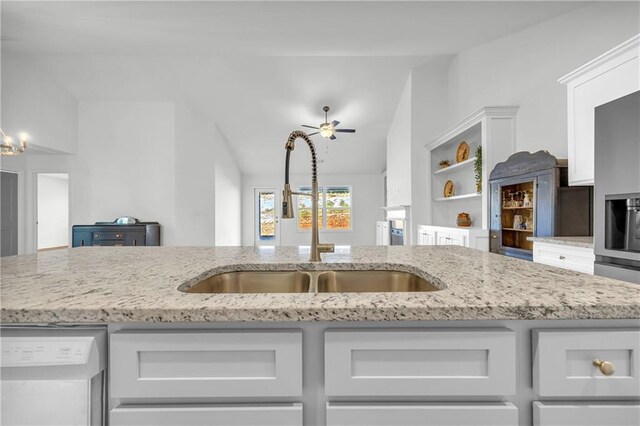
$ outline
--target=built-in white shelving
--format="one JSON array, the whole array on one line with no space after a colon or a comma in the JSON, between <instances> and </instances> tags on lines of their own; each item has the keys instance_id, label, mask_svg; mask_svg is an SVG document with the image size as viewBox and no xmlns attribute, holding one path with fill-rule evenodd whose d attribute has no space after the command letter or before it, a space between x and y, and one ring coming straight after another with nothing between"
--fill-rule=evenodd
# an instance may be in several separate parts
<instances>
[{"instance_id":1,"label":"built-in white shelving","mask_svg":"<svg viewBox=\"0 0 640 426\"><path fill-rule=\"evenodd\" d=\"M476 159L475 155L474 157L470 158L466 160L438 170L434 172L434 175L439 174L450 173L456 170L457 170L473 165Z\"/></svg>"},{"instance_id":2,"label":"built-in white shelving","mask_svg":"<svg viewBox=\"0 0 640 426\"><path fill-rule=\"evenodd\" d=\"M483 195L480 193L468 193L470 194L465 194L448 197L443 197L434 199L434 201L438 202L443 201L451 201L465 199L473 198L477 197L481 197Z\"/></svg>"}]
</instances>

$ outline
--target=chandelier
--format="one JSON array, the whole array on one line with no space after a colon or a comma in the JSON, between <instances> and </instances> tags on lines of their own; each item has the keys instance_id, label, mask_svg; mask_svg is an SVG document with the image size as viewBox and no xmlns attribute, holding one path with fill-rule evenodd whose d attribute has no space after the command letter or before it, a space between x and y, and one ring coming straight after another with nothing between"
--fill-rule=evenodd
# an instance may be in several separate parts
<instances>
[{"instance_id":1,"label":"chandelier","mask_svg":"<svg viewBox=\"0 0 640 426\"><path fill-rule=\"evenodd\" d=\"M0 146L0 155L5 156L13 155L17 155L22 153L26 150L27 146L27 136L24 132L19 135L19 146L13 145L13 138L7 135L0 128L0 132L2 139Z\"/></svg>"}]
</instances>

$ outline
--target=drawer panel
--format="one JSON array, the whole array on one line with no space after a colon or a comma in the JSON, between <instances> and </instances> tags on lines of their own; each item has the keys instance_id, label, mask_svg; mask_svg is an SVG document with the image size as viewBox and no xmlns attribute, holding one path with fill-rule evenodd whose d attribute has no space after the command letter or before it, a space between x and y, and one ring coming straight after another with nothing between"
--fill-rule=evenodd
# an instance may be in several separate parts
<instances>
[{"instance_id":1,"label":"drawer panel","mask_svg":"<svg viewBox=\"0 0 640 426\"><path fill-rule=\"evenodd\" d=\"M325 390L327 395L338 396L404 396L451 395L462 396L485 395L512 395L515 391L515 337L513 331L506 329L448 330L423 331L409 330L391 330L353 331L331 330L325 332Z\"/></svg>"},{"instance_id":2,"label":"drawer panel","mask_svg":"<svg viewBox=\"0 0 640 426\"><path fill-rule=\"evenodd\" d=\"M225 405L148 405L118 406L111 411L109 424L113 426L174 426L178 425L187 426L226 426L230 425L241 426L303 426L302 404L295 403L293 404L277 404L245 405L241 404Z\"/></svg>"},{"instance_id":3,"label":"drawer panel","mask_svg":"<svg viewBox=\"0 0 640 426\"><path fill-rule=\"evenodd\" d=\"M640 405L636 402L587 403L575 403L565 402L551 403L533 402L533 426L636 426L640 424Z\"/></svg>"},{"instance_id":4,"label":"drawer panel","mask_svg":"<svg viewBox=\"0 0 640 426\"><path fill-rule=\"evenodd\" d=\"M534 262L590 274L593 274L595 257L593 249L578 247L573 247L569 248L553 244L547 244L535 242L534 245L533 258Z\"/></svg>"},{"instance_id":5,"label":"drawer panel","mask_svg":"<svg viewBox=\"0 0 640 426\"><path fill-rule=\"evenodd\" d=\"M518 426L518 409L511 403L355 403L327 403L327 426L455 426Z\"/></svg>"},{"instance_id":6,"label":"drawer panel","mask_svg":"<svg viewBox=\"0 0 640 426\"><path fill-rule=\"evenodd\" d=\"M533 330L534 365L533 378L534 388L537 394L544 397L636 397L640 396L639 362L640 358L640 330L601 330L595 331L573 330ZM605 375L593 364L596 359L613 363L615 371L609 376Z\"/></svg>"},{"instance_id":7,"label":"drawer panel","mask_svg":"<svg viewBox=\"0 0 640 426\"><path fill-rule=\"evenodd\" d=\"M111 396L119 398L172 397L244 397L267 396L300 396L302 391L302 333L297 330L241 332L194 331L127 331L114 332L111 336L110 352Z\"/></svg>"}]
</instances>

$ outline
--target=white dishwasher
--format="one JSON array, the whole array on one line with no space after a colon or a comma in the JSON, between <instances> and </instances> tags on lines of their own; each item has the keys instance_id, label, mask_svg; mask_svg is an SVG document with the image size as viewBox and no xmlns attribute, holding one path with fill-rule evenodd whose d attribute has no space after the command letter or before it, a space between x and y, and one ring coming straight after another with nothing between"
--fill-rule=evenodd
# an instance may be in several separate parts
<instances>
[{"instance_id":1,"label":"white dishwasher","mask_svg":"<svg viewBox=\"0 0 640 426\"><path fill-rule=\"evenodd\" d=\"M36 425L40 426L65 425L105 425L107 345L107 327L43 327L1 327L0 332L1 360L1 406L0 425Z\"/></svg>"}]
</instances>

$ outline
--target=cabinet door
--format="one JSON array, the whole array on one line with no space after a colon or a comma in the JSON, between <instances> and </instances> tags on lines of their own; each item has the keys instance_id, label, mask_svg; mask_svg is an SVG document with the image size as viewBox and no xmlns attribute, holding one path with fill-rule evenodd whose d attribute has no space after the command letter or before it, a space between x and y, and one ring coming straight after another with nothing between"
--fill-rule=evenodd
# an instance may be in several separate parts
<instances>
[{"instance_id":1,"label":"cabinet door","mask_svg":"<svg viewBox=\"0 0 640 426\"><path fill-rule=\"evenodd\" d=\"M303 426L302 404L295 403L293 404L258 404L246 405L242 404L226 405L131 405L115 407L110 413L109 425L114 426L226 426L230 425L239 426Z\"/></svg>"},{"instance_id":2,"label":"cabinet door","mask_svg":"<svg viewBox=\"0 0 640 426\"><path fill-rule=\"evenodd\" d=\"M512 403L495 403L487 402L485 403L327 403L327 426L460 426L518 426L518 410Z\"/></svg>"},{"instance_id":3,"label":"cabinet door","mask_svg":"<svg viewBox=\"0 0 640 426\"><path fill-rule=\"evenodd\" d=\"M391 331L383 330L357 331L329 330L325 332L325 394L333 396L454 396L509 395L515 392L515 333L508 329L498 329L396 330Z\"/></svg>"},{"instance_id":4,"label":"cabinet door","mask_svg":"<svg viewBox=\"0 0 640 426\"><path fill-rule=\"evenodd\" d=\"M636 426L640 424L640 405L636 402L579 403L563 402L533 402L533 426Z\"/></svg>"},{"instance_id":5,"label":"cabinet door","mask_svg":"<svg viewBox=\"0 0 640 426\"><path fill-rule=\"evenodd\" d=\"M385 221L385 222L382 223L382 245L390 245L390 234L389 223Z\"/></svg>"},{"instance_id":6,"label":"cabinet door","mask_svg":"<svg viewBox=\"0 0 640 426\"><path fill-rule=\"evenodd\" d=\"M640 90L639 66L637 49L629 49L627 53L619 57L588 75L568 85L568 149L569 185L593 185L594 181L595 127L595 108L599 106L634 92Z\"/></svg>"},{"instance_id":7,"label":"cabinet door","mask_svg":"<svg viewBox=\"0 0 640 426\"><path fill-rule=\"evenodd\" d=\"M380 222L377 222L376 225L376 245L380 246L381 244L382 246L382 226Z\"/></svg>"},{"instance_id":8,"label":"cabinet door","mask_svg":"<svg viewBox=\"0 0 640 426\"><path fill-rule=\"evenodd\" d=\"M302 332L297 330L223 331L204 330L200 331L184 330L165 331L143 330L127 330L112 333L110 337L110 362L111 396L117 398L153 398L252 397L300 396L302 392Z\"/></svg>"}]
</instances>

